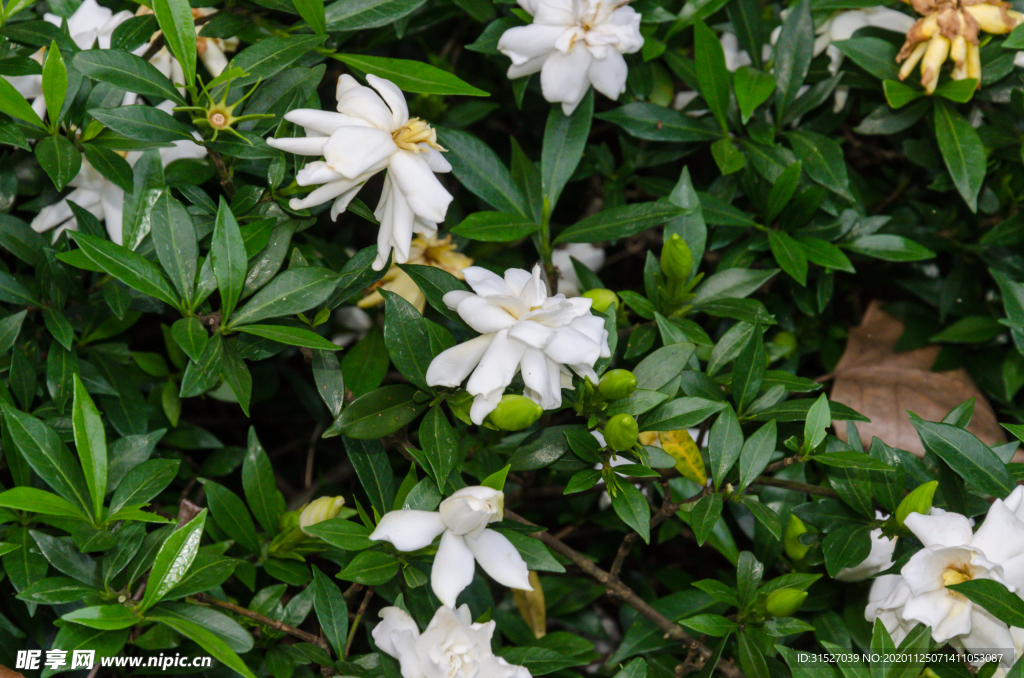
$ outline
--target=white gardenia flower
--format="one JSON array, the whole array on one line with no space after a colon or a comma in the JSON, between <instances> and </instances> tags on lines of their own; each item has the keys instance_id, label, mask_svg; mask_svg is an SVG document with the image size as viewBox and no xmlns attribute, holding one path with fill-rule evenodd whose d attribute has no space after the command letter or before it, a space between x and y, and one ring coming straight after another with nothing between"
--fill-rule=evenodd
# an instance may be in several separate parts
<instances>
[{"instance_id":1,"label":"white gardenia flower","mask_svg":"<svg viewBox=\"0 0 1024 678\"><path fill-rule=\"evenodd\" d=\"M336 220L368 179L380 171L388 169L380 201L374 213L380 223L377 257L373 265L374 270L383 270L393 247L395 263L407 263L414 233L434 235L453 198L433 173L451 171L451 166L441 155L443 148L437 144L435 131L419 118L411 118L402 91L390 81L371 75L366 78L376 91L363 86L348 74L339 77L337 88L338 113L309 109L292 110L285 115L285 119L304 128L306 137L268 139L268 145L294 154L325 158L308 164L295 176L299 186L321 185L304 198L293 198L290 202L291 209L304 209L334 200L330 216Z\"/></svg>"},{"instance_id":2,"label":"white gardenia flower","mask_svg":"<svg viewBox=\"0 0 1024 678\"><path fill-rule=\"evenodd\" d=\"M628 68L622 55L639 51L645 42L640 32L641 15L620 0L518 0L520 6L533 16L533 24L511 28L503 34L498 43L498 50L513 60L507 74L511 80L540 71L543 96L549 102L562 104L563 114L571 115L592 84L597 91L614 100L625 91Z\"/></svg>"},{"instance_id":3,"label":"white gardenia flower","mask_svg":"<svg viewBox=\"0 0 1024 678\"><path fill-rule=\"evenodd\" d=\"M458 595L473 581L475 560L496 581L508 587L531 591L527 566L515 546L503 535L485 526L502 519L504 496L502 492L481 485L460 489L442 502L438 512L415 510L397 510L385 514L369 538L378 541L387 541L400 551L407 552L424 548L440 535L441 539L431 572L431 587L443 604L454 608Z\"/></svg>"},{"instance_id":4,"label":"white gardenia flower","mask_svg":"<svg viewBox=\"0 0 1024 678\"><path fill-rule=\"evenodd\" d=\"M870 26L905 34L916 23L914 18L901 12L884 7L869 7L860 9L853 9L839 12L830 17L815 29L816 37L813 53L815 57L826 52L830 59L829 70L833 76L837 74L844 58L842 52L831 43L850 39L857 30ZM848 95L848 87L840 86L835 89L834 104L834 111L839 112L845 105ZM771 43L775 44L781 31L781 25L772 32ZM781 12L784 19L790 10Z\"/></svg>"},{"instance_id":5,"label":"white gardenia flower","mask_svg":"<svg viewBox=\"0 0 1024 678\"><path fill-rule=\"evenodd\" d=\"M71 38L78 48L86 50L98 45L99 49L109 49L113 30L123 22L135 15L127 10L116 13L92 0L84 0L78 8L67 20L67 26ZM25 76L4 76L25 99L31 102L33 110L42 118L47 111L42 89L42 75L27 75ZM65 20L55 14L45 13L44 20L59 27ZM41 49L31 57L42 65L45 49Z\"/></svg>"},{"instance_id":6,"label":"white gardenia flower","mask_svg":"<svg viewBox=\"0 0 1024 678\"><path fill-rule=\"evenodd\" d=\"M588 269L595 272L601 269L605 261L605 253L602 247L588 243L572 243L563 248L557 249L552 253L552 262L558 269L558 291L568 297L580 296L580 283L571 259L576 259Z\"/></svg>"},{"instance_id":7,"label":"white gardenia flower","mask_svg":"<svg viewBox=\"0 0 1024 678\"><path fill-rule=\"evenodd\" d=\"M521 269L508 269L503 278L479 266L463 269L466 281L475 292L451 291L443 297L445 304L460 315L467 324L482 335L444 351L433 359L426 374L426 382L432 386L458 387L468 376L466 390L475 397L470 413L471 420L479 425L497 406L505 389L521 369L525 386L524 395L548 410L561 406L561 388L572 388L572 371L597 383L598 379L593 367L598 359L610 356L604 319L590 314L592 300L580 297L567 298L562 293L549 297L537 264L531 273Z\"/></svg>"},{"instance_id":8,"label":"white gardenia flower","mask_svg":"<svg viewBox=\"0 0 1024 678\"><path fill-rule=\"evenodd\" d=\"M398 607L387 607L380 611L381 622L371 632L378 649L399 660L402 678L531 678L531 674L525 667L508 664L505 660L492 654L491 644L496 622L473 623L468 606L463 604L458 610L446 605L438 609L425 631L421 633L412 617Z\"/></svg>"},{"instance_id":9,"label":"white gardenia flower","mask_svg":"<svg viewBox=\"0 0 1024 678\"><path fill-rule=\"evenodd\" d=\"M981 607L945 587L973 579L994 579L1019 595L1024 584L1024 487L1018 487L1005 501L996 499L977 533L972 533L971 523L965 516L934 509L930 516L914 513L907 517L905 524L925 546L901 569L901 575L880 577L873 586L865 616L870 621L881 619L898 645L916 623L929 625L935 642L949 642L958 649L992 651L998 649L1013 650L1021 636Z\"/></svg>"},{"instance_id":10,"label":"white gardenia flower","mask_svg":"<svg viewBox=\"0 0 1024 678\"><path fill-rule=\"evenodd\" d=\"M887 570L894 564L892 558L897 542L897 537L891 538L883 536L882 529L878 528L870 532L871 549L869 555L858 565L840 570L834 578L839 581L850 582L862 581ZM880 511L876 511L876 519L881 520L888 519L888 515Z\"/></svg>"}]
</instances>

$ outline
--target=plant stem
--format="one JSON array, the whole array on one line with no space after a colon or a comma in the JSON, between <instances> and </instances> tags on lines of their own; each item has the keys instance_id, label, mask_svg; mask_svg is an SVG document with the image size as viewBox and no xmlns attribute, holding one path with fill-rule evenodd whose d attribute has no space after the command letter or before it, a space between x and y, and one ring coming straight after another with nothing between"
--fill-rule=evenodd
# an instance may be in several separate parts
<instances>
[{"instance_id":1,"label":"plant stem","mask_svg":"<svg viewBox=\"0 0 1024 678\"><path fill-rule=\"evenodd\" d=\"M331 650L329 645L325 639L314 635L278 620L273 619L229 602L220 600L204 593L198 593L190 597L197 603L210 605L239 614L261 624L282 632L309 643L316 645L329 654Z\"/></svg>"},{"instance_id":2,"label":"plant stem","mask_svg":"<svg viewBox=\"0 0 1024 678\"><path fill-rule=\"evenodd\" d=\"M550 239L550 199L545 195L543 199L542 215L538 240L538 250L548 281L549 292L552 296L557 293L557 289L558 279L557 270L553 263L552 256L553 251Z\"/></svg>"}]
</instances>

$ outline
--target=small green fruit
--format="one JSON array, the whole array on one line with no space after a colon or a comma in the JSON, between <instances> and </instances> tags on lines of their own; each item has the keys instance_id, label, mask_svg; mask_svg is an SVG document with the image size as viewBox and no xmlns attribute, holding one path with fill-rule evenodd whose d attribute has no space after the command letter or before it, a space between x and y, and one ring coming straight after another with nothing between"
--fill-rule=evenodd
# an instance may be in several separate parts
<instances>
[{"instance_id":1,"label":"small green fruit","mask_svg":"<svg viewBox=\"0 0 1024 678\"><path fill-rule=\"evenodd\" d=\"M608 372L601 378L598 388L601 397L608 401L629 397L637 389L637 379L633 373L624 369L616 369Z\"/></svg>"},{"instance_id":2,"label":"small green fruit","mask_svg":"<svg viewBox=\"0 0 1024 678\"><path fill-rule=\"evenodd\" d=\"M783 543L785 552L789 558L795 561L801 561L810 549L810 547L801 543L798 538L809 531L805 523L794 514L791 513L785 530Z\"/></svg>"},{"instance_id":3,"label":"small green fruit","mask_svg":"<svg viewBox=\"0 0 1024 678\"><path fill-rule=\"evenodd\" d=\"M896 521L903 528L905 519L913 512L928 515L932 507L933 498L938 485L938 481L932 481L924 484L917 487L904 498L898 506L896 512Z\"/></svg>"},{"instance_id":4,"label":"small green fruit","mask_svg":"<svg viewBox=\"0 0 1024 678\"><path fill-rule=\"evenodd\" d=\"M633 416L623 413L612 417L605 426L603 432L606 442L614 451L619 452L631 449L636 443L639 433L637 421Z\"/></svg>"},{"instance_id":5,"label":"small green fruit","mask_svg":"<svg viewBox=\"0 0 1024 678\"><path fill-rule=\"evenodd\" d=\"M504 395L496 408L489 416L490 422L500 430L509 431L519 431L532 425L543 415L543 407L524 396L518 395Z\"/></svg>"},{"instance_id":6,"label":"small green fruit","mask_svg":"<svg viewBox=\"0 0 1024 678\"><path fill-rule=\"evenodd\" d=\"M688 280L692 271L693 263L692 253L685 241L677 234L673 234L665 241L661 255L661 266L663 274L670 280L684 282Z\"/></svg>"},{"instance_id":7,"label":"small green fruit","mask_svg":"<svg viewBox=\"0 0 1024 678\"><path fill-rule=\"evenodd\" d=\"M609 306L615 305L617 309L619 300L616 294L610 290L602 288L598 288L584 292L581 296L592 300L592 305L591 310L598 314L604 314Z\"/></svg>"},{"instance_id":8,"label":"small green fruit","mask_svg":"<svg viewBox=\"0 0 1024 678\"><path fill-rule=\"evenodd\" d=\"M766 612L773 617L784 617L789 616L798 611L808 596L808 592L790 588L784 588L772 592L768 597L766 601Z\"/></svg>"}]
</instances>

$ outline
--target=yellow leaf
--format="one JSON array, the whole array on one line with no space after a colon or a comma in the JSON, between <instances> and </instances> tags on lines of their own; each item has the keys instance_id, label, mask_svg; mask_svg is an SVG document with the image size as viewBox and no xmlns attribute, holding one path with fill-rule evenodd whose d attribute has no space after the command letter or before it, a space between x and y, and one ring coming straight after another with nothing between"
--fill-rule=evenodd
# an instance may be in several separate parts
<instances>
[{"instance_id":1,"label":"yellow leaf","mask_svg":"<svg viewBox=\"0 0 1024 678\"><path fill-rule=\"evenodd\" d=\"M522 616L538 640L546 635L546 607L544 593L537 572L529 571L529 581L533 589L532 591L513 589L513 595L515 603Z\"/></svg>"},{"instance_id":2,"label":"yellow leaf","mask_svg":"<svg viewBox=\"0 0 1024 678\"><path fill-rule=\"evenodd\" d=\"M707 484L707 475L699 449L687 430L659 431L658 436L663 450L674 458L677 462L675 467L682 476L703 486Z\"/></svg>"}]
</instances>

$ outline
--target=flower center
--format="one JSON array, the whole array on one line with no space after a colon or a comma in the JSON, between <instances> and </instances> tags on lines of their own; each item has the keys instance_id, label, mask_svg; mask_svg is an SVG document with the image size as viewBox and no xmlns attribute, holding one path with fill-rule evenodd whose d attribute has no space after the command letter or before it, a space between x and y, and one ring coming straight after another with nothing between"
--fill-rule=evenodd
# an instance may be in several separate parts
<instances>
[{"instance_id":1,"label":"flower center","mask_svg":"<svg viewBox=\"0 0 1024 678\"><path fill-rule=\"evenodd\" d=\"M952 565L946 568L942 575L943 583L945 587L962 583L973 579L973 575L969 566L960 564L962 565ZM950 595L960 595L953 591L950 591Z\"/></svg>"},{"instance_id":2,"label":"flower center","mask_svg":"<svg viewBox=\"0 0 1024 678\"><path fill-rule=\"evenodd\" d=\"M436 131L419 118L411 118L406 124L392 133L393 140L400 149L419 153L423 150L418 144L425 143L431 148L440 151L447 150L436 143Z\"/></svg>"},{"instance_id":3,"label":"flower center","mask_svg":"<svg viewBox=\"0 0 1024 678\"><path fill-rule=\"evenodd\" d=\"M223 111L217 110L212 110L208 116L208 120L211 126L216 129L224 129L228 124L228 116Z\"/></svg>"}]
</instances>

